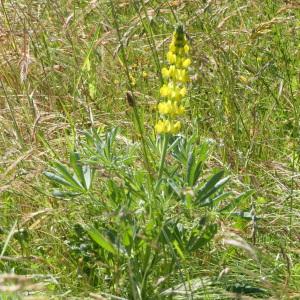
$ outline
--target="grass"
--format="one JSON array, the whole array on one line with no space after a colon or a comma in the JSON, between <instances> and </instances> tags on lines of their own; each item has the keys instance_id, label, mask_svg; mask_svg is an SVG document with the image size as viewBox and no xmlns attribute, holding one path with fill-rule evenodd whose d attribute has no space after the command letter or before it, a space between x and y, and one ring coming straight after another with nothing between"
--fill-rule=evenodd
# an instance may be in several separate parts
<instances>
[{"instance_id":1,"label":"grass","mask_svg":"<svg viewBox=\"0 0 300 300\"><path fill-rule=\"evenodd\" d=\"M300 55L299 51L300 5L295 1L65 1L8 1L0 2L0 58L0 197L1 201L0 288L1 299L119 299L132 299L298 299L300 286L299 243L299 165ZM160 142L155 142L153 129L157 116L155 111L161 83L160 69L165 63L165 56L172 32L179 21L183 23L190 40L192 63L188 102L183 132L190 144L181 147L181 153L193 149L196 160L202 147L207 147L201 178L203 182L222 169L231 177L223 192L231 192L231 196L210 209L185 206L175 200L165 182L156 181L157 176L172 179L178 186L184 177L183 158L176 158L176 148L170 147L160 173L159 160L162 150ZM77 197L60 199L52 195L53 185L42 173L51 169L55 160L77 172L83 164L90 165L95 177L92 188L87 188ZM196 221L205 222L205 235L212 238L197 251L191 253L172 236L176 229L166 221L178 218L188 234L196 230ZM124 234L133 227L137 233L131 245L132 254L128 259L118 253L103 232ZM219 214L219 210L248 190L249 195L230 207L230 214ZM75 150L81 152L81 160L70 165L69 156ZM121 128L114 143L111 128ZM183 190L188 204L188 190L186 185ZM172 295L171 287L183 293ZM100 143L100 152L94 149L95 144ZM86 131L92 135L86 139Z\"/></svg>"}]
</instances>

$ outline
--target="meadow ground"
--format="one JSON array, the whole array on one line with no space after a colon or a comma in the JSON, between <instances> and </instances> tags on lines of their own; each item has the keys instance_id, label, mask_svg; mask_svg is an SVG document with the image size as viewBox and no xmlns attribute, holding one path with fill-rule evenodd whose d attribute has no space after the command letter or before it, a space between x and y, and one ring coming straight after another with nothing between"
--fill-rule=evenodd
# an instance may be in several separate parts
<instances>
[{"instance_id":1,"label":"meadow ground","mask_svg":"<svg viewBox=\"0 0 300 300\"><path fill-rule=\"evenodd\" d=\"M0 6L0 262L0 299L300 299L300 175L299 171L300 135L300 6L299 1L189 0L160 1L150 0L77 0L2 0ZM179 22L184 26L190 48L189 80L184 101L185 113L181 118L182 128L178 135L156 137L153 130L159 116L157 110L162 82L161 70L167 63L166 56L173 32Z\"/></svg>"}]
</instances>

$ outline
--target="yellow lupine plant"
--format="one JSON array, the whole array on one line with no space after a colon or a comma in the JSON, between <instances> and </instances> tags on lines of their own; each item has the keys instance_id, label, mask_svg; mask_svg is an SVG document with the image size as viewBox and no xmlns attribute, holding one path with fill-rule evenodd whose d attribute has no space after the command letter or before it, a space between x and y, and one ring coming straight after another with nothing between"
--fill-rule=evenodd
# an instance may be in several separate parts
<instances>
[{"instance_id":1,"label":"yellow lupine plant","mask_svg":"<svg viewBox=\"0 0 300 300\"><path fill-rule=\"evenodd\" d=\"M160 114L160 119L155 126L155 130L157 134L162 134L166 133L175 134L179 132L181 128L181 122L175 118L185 113L185 109L181 102L182 99L186 96L187 92L186 84L189 80L188 69L192 61L188 57L189 48L186 36L184 33L182 26L178 26L173 35L172 40L169 46L169 50L167 54L167 60L170 66L162 68L162 76L164 80L164 83L160 89L160 94L164 99L164 101L158 104L158 110Z\"/></svg>"}]
</instances>

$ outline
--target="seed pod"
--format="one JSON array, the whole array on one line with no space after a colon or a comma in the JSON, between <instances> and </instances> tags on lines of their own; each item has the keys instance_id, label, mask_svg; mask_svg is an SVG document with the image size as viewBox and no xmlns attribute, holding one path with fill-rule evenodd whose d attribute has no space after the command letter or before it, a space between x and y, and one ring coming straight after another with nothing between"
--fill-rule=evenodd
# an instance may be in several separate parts
<instances>
[{"instance_id":1,"label":"seed pod","mask_svg":"<svg viewBox=\"0 0 300 300\"><path fill-rule=\"evenodd\" d=\"M134 97L130 91L127 91L126 94L126 98L127 102L130 107L135 107L136 105L134 98Z\"/></svg>"}]
</instances>

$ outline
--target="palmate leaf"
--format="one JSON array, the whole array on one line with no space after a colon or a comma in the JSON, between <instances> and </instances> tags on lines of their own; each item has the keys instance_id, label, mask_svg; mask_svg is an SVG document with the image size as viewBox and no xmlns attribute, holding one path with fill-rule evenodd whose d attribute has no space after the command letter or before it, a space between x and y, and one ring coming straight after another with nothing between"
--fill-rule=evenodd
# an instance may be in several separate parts
<instances>
[{"instance_id":1,"label":"palmate leaf","mask_svg":"<svg viewBox=\"0 0 300 300\"><path fill-rule=\"evenodd\" d=\"M99 161L105 166L110 168L115 167L115 163L120 160L120 156L116 155L115 145L118 132L119 132L118 128L113 128L104 134L102 134L94 130L88 131L90 132L85 132L86 142L87 140L88 149L93 156L93 160L95 164L95 159ZM131 158L128 154L125 159L129 159Z\"/></svg>"},{"instance_id":2,"label":"palmate leaf","mask_svg":"<svg viewBox=\"0 0 300 300\"><path fill-rule=\"evenodd\" d=\"M185 259L184 252L183 254L182 248L177 240L174 240L172 243L177 253L180 257L181 259Z\"/></svg>"},{"instance_id":3,"label":"palmate leaf","mask_svg":"<svg viewBox=\"0 0 300 300\"><path fill-rule=\"evenodd\" d=\"M185 255L186 251L189 252L194 251L204 246L210 242L214 237L218 230L217 224L212 224L204 225L200 222L195 229L195 226L190 235L190 229L185 228L178 220L169 220L165 225L162 231L161 240L164 244L172 244L175 250L179 256L183 259Z\"/></svg>"},{"instance_id":4,"label":"palmate leaf","mask_svg":"<svg viewBox=\"0 0 300 300\"><path fill-rule=\"evenodd\" d=\"M206 183L204 187L199 190L198 191L196 197L196 204L200 204L207 200L207 199L215 193L222 187L226 184L229 179L229 177L222 178L224 174L224 171L222 170L211 177L211 179Z\"/></svg>"},{"instance_id":5,"label":"palmate leaf","mask_svg":"<svg viewBox=\"0 0 300 300\"><path fill-rule=\"evenodd\" d=\"M61 176L62 177L70 183L73 187L77 189L77 188L81 189L82 187L82 186L79 181L75 178L74 177L72 173L68 170L66 166L59 162L53 162L53 166L56 172L60 174Z\"/></svg>"},{"instance_id":6,"label":"palmate leaf","mask_svg":"<svg viewBox=\"0 0 300 300\"><path fill-rule=\"evenodd\" d=\"M113 151L113 146L116 140L116 137L118 132L118 128L114 128L106 134L106 142L105 153L108 158L111 159Z\"/></svg>"},{"instance_id":7,"label":"palmate leaf","mask_svg":"<svg viewBox=\"0 0 300 300\"><path fill-rule=\"evenodd\" d=\"M49 172L49 171L44 172L44 175L54 183L68 187L68 190L64 190L58 189L53 192L54 196L59 198L72 197L82 194L88 191L91 187L93 179L94 174L94 170L87 165L82 165L80 161L80 155L76 152L70 152L70 164L72 168L71 172L66 166L59 162L53 162L53 171Z\"/></svg>"},{"instance_id":8,"label":"palmate leaf","mask_svg":"<svg viewBox=\"0 0 300 300\"><path fill-rule=\"evenodd\" d=\"M80 185L75 181L73 177L68 176L68 174L63 174L59 173L57 169L53 169L59 174L56 174L52 172L45 171L43 174L51 181L55 183L63 186L68 188L70 190L66 190L56 189L52 192L53 197L64 198L72 198L77 196L83 193L84 191L81 185Z\"/></svg>"}]
</instances>

